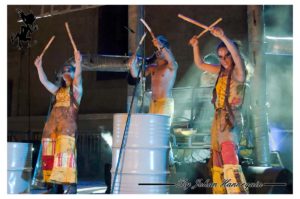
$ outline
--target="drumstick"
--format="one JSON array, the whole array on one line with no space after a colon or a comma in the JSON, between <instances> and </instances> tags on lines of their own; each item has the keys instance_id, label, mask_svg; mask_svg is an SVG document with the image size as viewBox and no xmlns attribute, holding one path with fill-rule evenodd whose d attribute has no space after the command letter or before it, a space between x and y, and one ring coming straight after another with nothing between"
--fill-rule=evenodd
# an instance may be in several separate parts
<instances>
[{"instance_id":1,"label":"drumstick","mask_svg":"<svg viewBox=\"0 0 300 199\"><path fill-rule=\"evenodd\" d=\"M147 34L146 32L145 32L140 40L138 45L136 49L134 55L133 53L133 58L131 59L134 59L137 54L137 53L139 49L142 44L142 43L144 40Z\"/></svg>"},{"instance_id":2,"label":"drumstick","mask_svg":"<svg viewBox=\"0 0 300 199\"><path fill-rule=\"evenodd\" d=\"M52 36L50 40L49 40L47 44L40 55L40 57L43 57L44 54L51 44L55 38L55 36Z\"/></svg>"},{"instance_id":3,"label":"drumstick","mask_svg":"<svg viewBox=\"0 0 300 199\"><path fill-rule=\"evenodd\" d=\"M69 37L74 50L75 51L77 51L77 48L73 39L71 32L69 28L68 22L65 22L65 26Z\"/></svg>"},{"instance_id":4,"label":"drumstick","mask_svg":"<svg viewBox=\"0 0 300 199\"><path fill-rule=\"evenodd\" d=\"M139 49L142 44L142 43L144 40L147 34L146 32L145 32L142 37L135 52L135 56L136 55Z\"/></svg>"},{"instance_id":5,"label":"drumstick","mask_svg":"<svg viewBox=\"0 0 300 199\"><path fill-rule=\"evenodd\" d=\"M208 27L208 29L203 30L197 37L198 39L213 27L217 24L222 21L222 18L220 18L217 20Z\"/></svg>"},{"instance_id":6,"label":"drumstick","mask_svg":"<svg viewBox=\"0 0 300 199\"><path fill-rule=\"evenodd\" d=\"M155 38L154 34L148 24L141 18L140 20L144 25L151 35L154 40Z\"/></svg>"},{"instance_id":7,"label":"drumstick","mask_svg":"<svg viewBox=\"0 0 300 199\"><path fill-rule=\"evenodd\" d=\"M149 32L153 40L156 39L154 34L148 24L141 18L140 20L144 25ZM160 50L158 46L157 48L159 50Z\"/></svg>"},{"instance_id":8,"label":"drumstick","mask_svg":"<svg viewBox=\"0 0 300 199\"><path fill-rule=\"evenodd\" d=\"M199 22L185 16L181 14L178 14L178 17L186 21L191 23L204 29L209 29L209 27L207 27L207 26L200 23Z\"/></svg>"}]
</instances>

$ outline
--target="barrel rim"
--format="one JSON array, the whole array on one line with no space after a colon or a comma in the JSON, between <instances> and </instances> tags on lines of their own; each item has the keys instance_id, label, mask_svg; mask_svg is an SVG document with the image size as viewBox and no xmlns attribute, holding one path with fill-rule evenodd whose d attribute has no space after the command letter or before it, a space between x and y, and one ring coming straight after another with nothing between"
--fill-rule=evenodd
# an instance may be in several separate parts
<instances>
[{"instance_id":1,"label":"barrel rim","mask_svg":"<svg viewBox=\"0 0 300 199\"><path fill-rule=\"evenodd\" d=\"M124 171L120 172L119 170L118 174L135 175L142 175L140 176L145 175L160 176L169 175L170 173L170 171L165 170L167 171L157 172L139 172L135 171L129 172L122 172ZM115 168L110 170L111 174L115 174L114 169L115 171Z\"/></svg>"},{"instance_id":2,"label":"barrel rim","mask_svg":"<svg viewBox=\"0 0 300 199\"><path fill-rule=\"evenodd\" d=\"M161 114L144 113L135 113L130 115L132 116L130 117L135 116L140 116L138 115L147 116L145 117L150 116L148 117L153 116L157 116L161 117L170 118L170 116ZM114 112L113 117L128 115L128 113L115 113Z\"/></svg>"},{"instance_id":3,"label":"barrel rim","mask_svg":"<svg viewBox=\"0 0 300 199\"><path fill-rule=\"evenodd\" d=\"M131 149L151 149L155 150L155 149L159 150L164 149L170 149L170 147L166 145L164 146L158 145L158 146L156 145L152 147L142 147L138 145L132 145L128 146L128 145L122 150ZM120 146L112 145L112 149L120 149L121 144Z\"/></svg>"}]
</instances>

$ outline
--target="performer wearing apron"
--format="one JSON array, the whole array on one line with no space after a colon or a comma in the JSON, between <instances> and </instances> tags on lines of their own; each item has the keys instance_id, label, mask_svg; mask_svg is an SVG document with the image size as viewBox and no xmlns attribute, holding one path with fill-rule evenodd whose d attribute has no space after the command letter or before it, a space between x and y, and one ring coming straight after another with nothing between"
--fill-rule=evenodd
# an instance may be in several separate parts
<instances>
[{"instance_id":1,"label":"performer wearing apron","mask_svg":"<svg viewBox=\"0 0 300 199\"><path fill-rule=\"evenodd\" d=\"M222 194L227 193L231 194L244 193L249 193L245 185L246 181L239 163L237 153L237 143L236 134L238 130L239 116L239 109L242 105L244 93L245 71L244 63L240 55L237 45L226 36L221 28L214 27L209 31L215 36L223 41L217 46L217 52L221 65L208 64L202 61L198 44L197 36L194 36L189 43L193 47L194 59L196 66L200 69L211 73L218 74L218 76L213 94L213 99L212 101L215 107L215 114L211 129L211 145L212 161L213 165L212 170L212 177L213 181L216 185L213 189L213 194ZM230 186L225 182L235 183L235 186Z\"/></svg>"},{"instance_id":2,"label":"performer wearing apron","mask_svg":"<svg viewBox=\"0 0 300 199\"><path fill-rule=\"evenodd\" d=\"M68 186L66 193L71 194L77 193L76 187L77 181L76 149L76 137L77 123L76 123L80 101L81 101L82 93L81 60L82 58L79 51L74 51L75 63L75 67L71 65L67 65L63 67L61 84L58 86L50 82L47 78L42 66L42 57L37 57L35 61L35 65L38 71L39 78L41 82L46 88L50 92L55 96L55 101L49 117L44 127L42 138L42 167L43 181L51 186L47 193L63 193L63 184Z\"/></svg>"}]
</instances>

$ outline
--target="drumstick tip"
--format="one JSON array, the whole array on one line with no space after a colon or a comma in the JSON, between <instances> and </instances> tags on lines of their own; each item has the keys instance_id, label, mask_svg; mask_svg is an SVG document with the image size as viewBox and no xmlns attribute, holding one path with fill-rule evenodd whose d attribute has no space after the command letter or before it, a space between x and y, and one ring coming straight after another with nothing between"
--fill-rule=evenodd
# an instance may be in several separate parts
<instances>
[{"instance_id":1,"label":"drumstick tip","mask_svg":"<svg viewBox=\"0 0 300 199\"><path fill-rule=\"evenodd\" d=\"M66 29L70 29L69 28L68 22L65 22L65 25Z\"/></svg>"}]
</instances>

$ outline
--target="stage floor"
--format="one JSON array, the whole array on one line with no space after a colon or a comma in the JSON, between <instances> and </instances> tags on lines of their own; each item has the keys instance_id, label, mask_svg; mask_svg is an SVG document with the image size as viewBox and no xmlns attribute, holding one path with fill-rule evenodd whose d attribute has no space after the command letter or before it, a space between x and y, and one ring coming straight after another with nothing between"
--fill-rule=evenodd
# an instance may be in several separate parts
<instances>
[{"instance_id":1,"label":"stage floor","mask_svg":"<svg viewBox=\"0 0 300 199\"><path fill-rule=\"evenodd\" d=\"M105 181L79 181L77 185L77 194L104 194L107 188L107 187L104 182ZM30 194L41 194L47 191L45 190L47 189L32 189L30 192Z\"/></svg>"}]
</instances>

